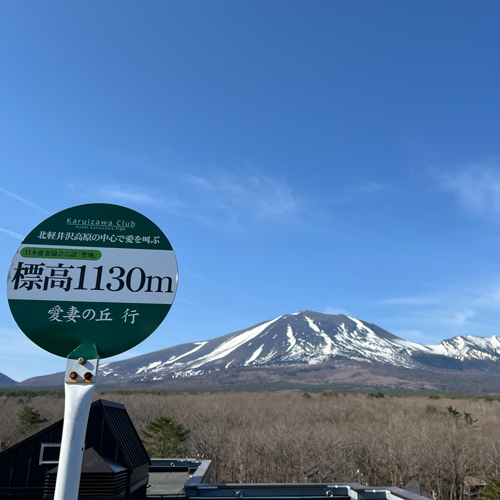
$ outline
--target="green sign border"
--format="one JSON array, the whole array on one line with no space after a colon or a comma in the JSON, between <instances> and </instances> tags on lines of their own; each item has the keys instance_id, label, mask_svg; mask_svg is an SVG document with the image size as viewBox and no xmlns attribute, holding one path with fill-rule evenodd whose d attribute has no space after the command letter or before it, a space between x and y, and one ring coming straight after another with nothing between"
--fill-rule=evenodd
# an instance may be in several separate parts
<instances>
[{"instance_id":1,"label":"green sign border","mask_svg":"<svg viewBox=\"0 0 500 500\"><path fill-rule=\"evenodd\" d=\"M138 345L156 330L170 310L172 304L150 304L123 302L102 302L66 300L22 300L9 298L8 302L15 321L26 336L41 348L55 355L67 358L92 357L96 346L99 358L107 358L124 352ZM30 245L30 249L44 250L40 246L54 246L54 250L77 252L82 261L89 259L81 256L93 251L100 255L89 260L97 261L101 256L101 248L117 248L173 251L170 242L157 225L140 213L125 207L109 204L87 204L69 208L53 215L42 222L27 235L21 245ZM48 312L58 307L67 314L55 318ZM78 311L79 317L73 318L67 313L72 308ZM61 260L79 258L57 256ZM35 258L51 258L49 254ZM32 259L27 254L23 258Z\"/></svg>"}]
</instances>

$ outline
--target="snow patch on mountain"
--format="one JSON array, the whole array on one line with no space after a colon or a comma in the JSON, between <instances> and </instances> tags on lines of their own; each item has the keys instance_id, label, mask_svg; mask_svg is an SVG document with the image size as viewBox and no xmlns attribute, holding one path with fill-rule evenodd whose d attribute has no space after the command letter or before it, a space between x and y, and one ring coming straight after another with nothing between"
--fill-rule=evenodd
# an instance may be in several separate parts
<instances>
[{"instance_id":1,"label":"snow patch on mountain","mask_svg":"<svg viewBox=\"0 0 500 500\"><path fill-rule=\"evenodd\" d=\"M249 365L259 357L264 347L264 344L262 344L252 355L245 363L246 367L247 366Z\"/></svg>"},{"instance_id":2,"label":"snow patch on mountain","mask_svg":"<svg viewBox=\"0 0 500 500\"><path fill-rule=\"evenodd\" d=\"M308 324L310 328L314 331L318 333L320 333L320 329L319 328L310 317L306 316L304 316L304 317Z\"/></svg>"},{"instance_id":3,"label":"snow patch on mountain","mask_svg":"<svg viewBox=\"0 0 500 500\"><path fill-rule=\"evenodd\" d=\"M136 374L139 374L150 370L158 366L162 365L162 363L161 361L151 362L148 366L140 367L136 372Z\"/></svg>"},{"instance_id":4,"label":"snow patch on mountain","mask_svg":"<svg viewBox=\"0 0 500 500\"><path fill-rule=\"evenodd\" d=\"M175 363L173 362L178 362L178 360L188 356L192 354L200 349L209 342L206 341L204 342L195 342L196 347L193 349L187 352L186 353L176 357L175 356L165 362L165 365Z\"/></svg>"},{"instance_id":5,"label":"snow patch on mountain","mask_svg":"<svg viewBox=\"0 0 500 500\"><path fill-rule=\"evenodd\" d=\"M288 324L286 334L290 345L286 351L287 352L291 350L295 347L296 343L296 340L293 334L293 331L291 326L289 325Z\"/></svg>"},{"instance_id":6,"label":"snow patch on mountain","mask_svg":"<svg viewBox=\"0 0 500 500\"><path fill-rule=\"evenodd\" d=\"M195 362L190 364L190 369L195 369L207 364L228 356L239 347L253 339L261 333L273 323L280 318L276 318L276 319L266 322L258 326L245 331L237 336L231 338L227 341L218 346L210 353L200 358Z\"/></svg>"}]
</instances>

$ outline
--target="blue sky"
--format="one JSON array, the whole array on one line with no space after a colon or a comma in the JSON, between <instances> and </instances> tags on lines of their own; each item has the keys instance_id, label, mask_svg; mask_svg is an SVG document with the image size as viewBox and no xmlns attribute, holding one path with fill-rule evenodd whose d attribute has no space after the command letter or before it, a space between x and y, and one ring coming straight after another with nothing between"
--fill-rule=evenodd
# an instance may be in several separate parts
<instances>
[{"instance_id":1,"label":"blue sky","mask_svg":"<svg viewBox=\"0 0 500 500\"><path fill-rule=\"evenodd\" d=\"M0 240L0 256L5 275L20 240L46 217L70 206L95 202L116 203L140 211L162 228L174 247L179 265L179 289L173 308L158 331L123 357L146 353L180 343L213 338L284 314L306 309L355 316L408 339L430 344L458 335L500 335L500 141L499 86L500 6L499 2L427 1L186 1L108 2L5 2L0 19ZM65 369L65 360L45 353L24 337L11 317L6 298L0 305L0 371L17 380Z\"/></svg>"}]
</instances>

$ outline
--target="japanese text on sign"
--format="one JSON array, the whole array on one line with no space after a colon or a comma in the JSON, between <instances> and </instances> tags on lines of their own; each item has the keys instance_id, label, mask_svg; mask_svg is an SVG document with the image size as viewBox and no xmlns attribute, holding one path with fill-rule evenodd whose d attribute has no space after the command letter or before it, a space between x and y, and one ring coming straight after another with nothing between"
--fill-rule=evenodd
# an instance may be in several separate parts
<instances>
[{"instance_id":1,"label":"japanese text on sign","mask_svg":"<svg viewBox=\"0 0 500 500\"><path fill-rule=\"evenodd\" d=\"M52 266L48 266L44 262L36 263L26 263L19 261L12 280L14 290L24 289L29 291L38 290L61 289L65 291L74 290L85 290L118 292L125 289L131 292L172 293L173 278L169 276L147 276L145 271L140 267L136 266L127 271L122 266L113 266L105 271L103 266L95 266L87 272L87 265L78 266L66 265L62 263Z\"/></svg>"},{"instance_id":2,"label":"japanese text on sign","mask_svg":"<svg viewBox=\"0 0 500 500\"><path fill-rule=\"evenodd\" d=\"M123 235L87 233L62 231L40 231L38 235L38 240L63 241L82 241L103 242L117 243L134 244L138 244L145 243L155 245L160 244L160 236Z\"/></svg>"},{"instance_id":3,"label":"japanese text on sign","mask_svg":"<svg viewBox=\"0 0 500 500\"><path fill-rule=\"evenodd\" d=\"M61 306L57 305L48 310L49 321L60 322L71 322L75 323L79 320L94 321L100 322L103 321L113 321L109 308L107 308L100 310L98 315L95 309L89 308L81 311L74 305L71 306L65 311ZM136 317L140 315L135 309L133 310L126 308L120 319L125 323L135 324Z\"/></svg>"}]
</instances>

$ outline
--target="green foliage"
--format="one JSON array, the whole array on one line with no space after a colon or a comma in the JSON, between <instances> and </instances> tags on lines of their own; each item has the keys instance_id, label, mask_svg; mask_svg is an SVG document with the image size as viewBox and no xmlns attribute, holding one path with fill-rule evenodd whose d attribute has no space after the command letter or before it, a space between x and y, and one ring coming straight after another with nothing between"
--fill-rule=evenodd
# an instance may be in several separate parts
<instances>
[{"instance_id":1,"label":"green foliage","mask_svg":"<svg viewBox=\"0 0 500 500\"><path fill-rule=\"evenodd\" d=\"M151 457L158 458L174 458L184 456L185 450L183 444L189 437L190 430L184 427L184 425L170 418L162 416L149 423L146 428L142 433L144 438L143 440L147 450Z\"/></svg>"},{"instance_id":2,"label":"green foliage","mask_svg":"<svg viewBox=\"0 0 500 500\"><path fill-rule=\"evenodd\" d=\"M454 419L456 423L462 425L466 427L473 427L477 421L477 419L473 419L471 414L466 412L460 413L455 407L454 409L451 405L447 407L447 412L444 413Z\"/></svg>"},{"instance_id":3,"label":"green foliage","mask_svg":"<svg viewBox=\"0 0 500 500\"><path fill-rule=\"evenodd\" d=\"M493 474L495 475L489 476L486 480L486 485L481 492L479 499L482 500L500 500L500 476L497 474Z\"/></svg>"},{"instance_id":4,"label":"green foliage","mask_svg":"<svg viewBox=\"0 0 500 500\"><path fill-rule=\"evenodd\" d=\"M307 399L311 399L312 396L308 393L303 393L303 397Z\"/></svg>"},{"instance_id":5,"label":"green foliage","mask_svg":"<svg viewBox=\"0 0 500 500\"><path fill-rule=\"evenodd\" d=\"M463 416L463 420L466 426L473 426L477 421L477 419L472 419L472 418L471 414L464 411Z\"/></svg>"},{"instance_id":6,"label":"green foliage","mask_svg":"<svg viewBox=\"0 0 500 500\"><path fill-rule=\"evenodd\" d=\"M497 400L497 399L489 395L487 396L482 397L483 400L488 402L492 402L496 400Z\"/></svg>"},{"instance_id":7,"label":"green foliage","mask_svg":"<svg viewBox=\"0 0 500 500\"><path fill-rule=\"evenodd\" d=\"M336 392L326 391L321 394L323 396L331 397L333 396L337 398L339 397L339 394Z\"/></svg>"},{"instance_id":8,"label":"green foliage","mask_svg":"<svg viewBox=\"0 0 500 500\"><path fill-rule=\"evenodd\" d=\"M431 399L440 399L440 396L435 394L432 394L428 396L430 400Z\"/></svg>"},{"instance_id":9,"label":"green foliage","mask_svg":"<svg viewBox=\"0 0 500 500\"><path fill-rule=\"evenodd\" d=\"M42 416L40 412L33 407L24 404L23 408L16 414L19 418L21 426L21 435L26 436L36 431L39 426L43 423L47 422L47 419Z\"/></svg>"},{"instance_id":10,"label":"green foliage","mask_svg":"<svg viewBox=\"0 0 500 500\"><path fill-rule=\"evenodd\" d=\"M385 398L385 396L382 392L379 392L375 393L369 393L367 396L368 399L379 398Z\"/></svg>"}]
</instances>

